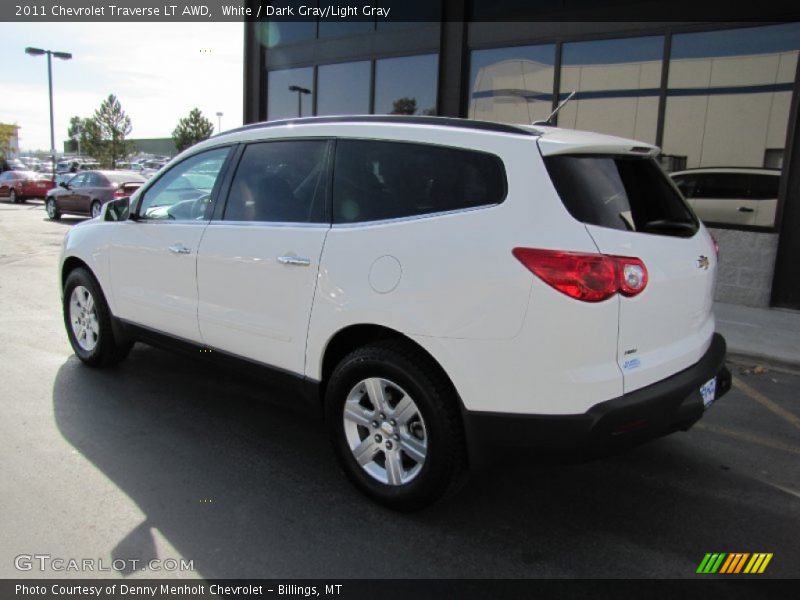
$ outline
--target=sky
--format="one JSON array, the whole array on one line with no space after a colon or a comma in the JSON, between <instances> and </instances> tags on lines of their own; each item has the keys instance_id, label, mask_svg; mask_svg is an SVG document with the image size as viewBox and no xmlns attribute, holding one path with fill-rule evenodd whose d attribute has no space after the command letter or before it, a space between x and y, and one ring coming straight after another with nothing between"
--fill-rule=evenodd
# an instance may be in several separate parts
<instances>
[{"instance_id":1,"label":"sky","mask_svg":"<svg viewBox=\"0 0 800 600\"><path fill-rule=\"evenodd\" d=\"M46 56L27 56L23 49L28 46L73 53L72 60L65 61L53 58L54 115L56 148L62 151L70 116L90 117L111 92L117 96L132 122L131 138L170 137L179 119L186 116L192 108L198 107L217 129L217 112L223 112L222 130L242 125L243 85L243 25L239 23L15 23L1 22L0 27L0 56L4 57L0 81L0 122L18 124L21 150L48 150L50 145L49 113Z\"/></svg>"}]
</instances>

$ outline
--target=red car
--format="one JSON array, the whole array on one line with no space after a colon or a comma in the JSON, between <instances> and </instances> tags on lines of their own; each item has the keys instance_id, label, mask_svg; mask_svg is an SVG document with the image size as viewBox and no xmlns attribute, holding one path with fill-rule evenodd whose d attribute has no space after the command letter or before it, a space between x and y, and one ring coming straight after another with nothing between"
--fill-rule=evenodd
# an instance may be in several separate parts
<instances>
[{"instance_id":1,"label":"red car","mask_svg":"<svg viewBox=\"0 0 800 600\"><path fill-rule=\"evenodd\" d=\"M10 170L2 173L0 176L0 197L7 198L13 203L24 202L29 198L45 198L47 192L54 187L53 180L33 171Z\"/></svg>"},{"instance_id":2,"label":"red car","mask_svg":"<svg viewBox=\"0 0 800 600\"><path fill-rule=\"evenodd\" d=\"M68 181L62 183L47 193L45 201L45 207L48 217L52 220L57 220L64 213L97 217L100 213L103 204L113 199L129 196L147 180L136 173L128 171L106 171L94 170L80 172Z\"/></svg>"}]
</instances>

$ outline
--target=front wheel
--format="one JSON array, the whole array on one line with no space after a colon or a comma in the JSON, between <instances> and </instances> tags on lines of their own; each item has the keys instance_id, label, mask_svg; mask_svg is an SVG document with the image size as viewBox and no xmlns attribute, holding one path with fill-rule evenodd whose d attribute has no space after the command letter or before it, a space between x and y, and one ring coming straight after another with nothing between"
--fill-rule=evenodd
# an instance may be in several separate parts
<instances>
[{"instance_id":1,"label":"front wheel","mask_svg":"<svg viewBox=\"0 0 800 600\"><path fill-rule=\"evenodd\" d=\"M11 189L9 193L9 201L12 203L17 203L18 201L18 197L15 190Z\"/></svg>"},{"instance_id":2,"label":"front wheel","mask_svg":"<svg viewBox=\"0 0 800 600\"><path fill-rule=\"evenodd\" d=\"M337 457L350 480L371 498L393 509L408 511L429 505L456 488L464 473L465 461L464 442L455 393L447 379L430 359L411 345L399 340L363 347L346 356L334 370L326 389L326 420Z\"/></svg>"},{"instance_id":3,"label":"front wheel","mask_svg":"<svg viewBox=\"0 0 800 600\"><path fill-rule=\"evenodd\" d=\"M46 211L49 219L52 220L59 220L61 216L56 205L56 202L54 198L51 197L46 199L45 204Z\"/></svg>"},{"instance_id":4,"label":"front wheel","mask_svg":"<svg viewBox=\"0 0 800 600\"><path fill-rule=\"evenodd\" d=\"M63 306L64 320L69 340L75 353L81 361L90 366L97 367L112 365L126 357L132 346L131 342L116 338L112 325L112 317L101 289L93 275L83 268L78 268L69 273L64 287Z\"/></svg>"}]
</instances>

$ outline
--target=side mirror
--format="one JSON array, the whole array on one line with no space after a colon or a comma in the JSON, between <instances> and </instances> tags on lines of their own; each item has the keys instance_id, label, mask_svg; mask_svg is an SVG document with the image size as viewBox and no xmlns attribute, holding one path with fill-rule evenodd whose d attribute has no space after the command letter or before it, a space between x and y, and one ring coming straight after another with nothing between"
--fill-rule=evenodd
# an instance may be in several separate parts
<instances>
[{"instance_id":1,"label":"side mirror","mask_svg":"<svg viewBox=\"0 0 800 600\"><path fill-rule=\"evenodd\" d=\"M65 189L69 189L69 186L67 182L63 181L62 180L59 184L59 186Z\"/></svg>"},{"instance_id":2,"label":"side mirror","mask_svg":"<svg viewBox=\"0 0 800 600\"><path fill-rule=\"evenodd\" d=\"M130 215L130 197L123 197L108 202L103 205L101 216L101 221L124 221L128 219Z\"/></svg>"}]
</instances>

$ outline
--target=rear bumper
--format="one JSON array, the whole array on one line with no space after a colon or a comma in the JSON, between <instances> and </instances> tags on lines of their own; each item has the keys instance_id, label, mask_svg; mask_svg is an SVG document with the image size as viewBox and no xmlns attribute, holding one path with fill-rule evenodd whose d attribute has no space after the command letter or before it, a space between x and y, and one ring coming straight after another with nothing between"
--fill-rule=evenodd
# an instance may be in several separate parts
<instances>
[{"instance_id":1,"label":"rear bumper","mask_svg":"<svg viewBox=\"0 0 800 600\"><path fill-rule=\"evenodd\" d=\"M508 459L509 454L528 449L557 452L578 457L590 457L618 447L639 443L679 430L686 430L702 417L705 409L699 388L710 379L716 378L715 401L730 390L731 374L725 366L726 342L720 334L714 334L711 345L703 357L694 365L664 380L616 398L595 405L584 414L564 415L524 415L501 413L464 411L465 427L472 465L479 465L492 460L498 454Z\"/></svg>"}]
</instances>

